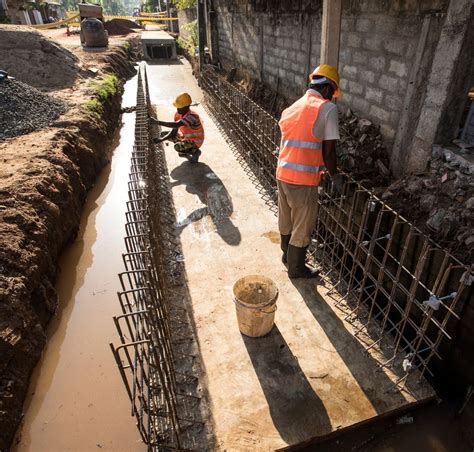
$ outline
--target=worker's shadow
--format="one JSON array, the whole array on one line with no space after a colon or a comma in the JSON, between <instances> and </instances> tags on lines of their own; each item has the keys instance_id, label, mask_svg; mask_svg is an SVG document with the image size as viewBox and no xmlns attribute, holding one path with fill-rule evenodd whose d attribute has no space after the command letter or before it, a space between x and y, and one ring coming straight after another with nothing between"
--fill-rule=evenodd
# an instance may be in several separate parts
<instances>
[{"instance_id":1,"label":"worker's shadow","mask_svg":"<svg viewBox=\"0 0 474 452\"><path fill-rule=\"evenodd\" d=\"M291 351L276 325L269 334L260 338L252 338L241 335L248 352L268 404L272 420L282 439L290 445L296 444L315 436L320 436L331 432L331 423L324 405L309 383L296 358Z\"/></svg>"},{"instance_id":2,"label":"worker's shadow","mask_svg":"<svg viewBox=\"0 0 474 452\"><path fill-rule=\"evenodd\" d=\"M315 285L311 280L297 279L291 279L292 283L298 291L315 319L322 328L341 358L377 413L384 413L388 408L386 393L390 393L391 401L400 404L405 404L405 397L401 394L389 390L394 384L385 373L379 371L379 365L371 356L362 345L345 327L342 320L315 289Z\"/></svg>"},{"instance_id":3,"label":"worker's shadow","mask_svg":"<svg viewBox=\"0 0 474 452\"><path fill-rule=\"evenodd\" d=\"M241 235L239 230L232 222L231 217L233 210L233 205L231 197L220 178L216 175L208 165L200 162L195 164L185 161L179 166L173 169L170 174L171 178L171 187L179 185L185 185L187 192L198 196L200 201L206 206L197 209L190 213L184 218L178 218L176 226L180 231L190 224L209 216L214 224L218 233L226 243L232 246L237 246L241 241Z\"/></svg>"}]
</instances>

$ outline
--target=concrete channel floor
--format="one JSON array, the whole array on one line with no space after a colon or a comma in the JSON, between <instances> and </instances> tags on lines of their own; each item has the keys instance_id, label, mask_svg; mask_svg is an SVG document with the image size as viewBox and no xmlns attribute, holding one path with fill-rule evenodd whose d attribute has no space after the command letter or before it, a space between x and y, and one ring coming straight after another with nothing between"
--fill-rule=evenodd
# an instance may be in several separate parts
<instances>
[{"instance_id":1,"label":"concrete channel floor","mask_svg":"<svg viewBox=\"0 0 474 452\"><path fill-rule=\"evenodd\" d=\"M425 383L413 388L411 392L386 392L393 384L394 374L379 370L374 359L365 353L363 346L351 333L351 327L333 307L324 286L306 281L290 281L281 260L276 218L266 205L203 106L195 107L204 122L206 137L200 162L194 165L179 157L171 145L165 147L177 217L176 232L181 238L188 285L190 312L195 323L204 376L218 448L224 450L273 450L317 438L394 411L400 411L432 397L432 391ZM272 278L280 289L275 327L268 336L256 339L247 338L239 333L232 296L232 286L239 277L258 273ZM186 61L180 60L171 64L156 64L147 66L152 103L156 104L160 119L172 120L174 112L172 101L178 92L188 90L196 103L201 101L203 96Z\"/></svg>"}]
</instances>

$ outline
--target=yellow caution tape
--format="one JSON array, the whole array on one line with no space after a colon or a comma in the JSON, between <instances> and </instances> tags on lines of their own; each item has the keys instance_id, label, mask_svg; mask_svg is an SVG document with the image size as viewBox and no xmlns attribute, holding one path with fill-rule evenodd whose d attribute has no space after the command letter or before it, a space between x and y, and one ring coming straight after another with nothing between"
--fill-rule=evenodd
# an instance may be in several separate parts
<instances>
[{"instance_id":1,"label":"yellow caution tape","mask_svg":"<svg viewBox=\"0 0 474 452\"><path fill-rule=\"evenodd\" d=\"M76 15L64 20L56 22L45 24L32 25L33 28L38 29L51 29L56 28L59 26L68 24L72 22L75 22L76 20L79 16L79 14L76 14Z\"/></svg>"},{"instance_id":2,"label":"yellow caution tape","mask_svg":"<svg viewBox=\"0 0 474 452\"><path fill-rule=\"evenodd\" d=\"M179 19L177 18L161 17L139 16L114 16L106 15L103 17L107 20L118 19L123 19L135 21L147 21L154 22L171 21L175 21Z\"/></svg>"},{"instance_id":3,"label":"yellow caution tape","mask_svg":"<svg viewBox=\"0 0 474 452\"><path fill-rule=\"evenodd\" d=\"M179 18L160 17L140 16L114 16L104 15L105 20L120 19L124 19L134 21L139 21L151 23L156 22L171 21L175 21ZM46 24L42 24L32 25L33 28L38 29L51 29L56 28L63 25L70 24L74 24L74 26L78 26L76 19L80 16L77 12L75 15L71 16L64 20Z\"/></svg>"}]
</instances>

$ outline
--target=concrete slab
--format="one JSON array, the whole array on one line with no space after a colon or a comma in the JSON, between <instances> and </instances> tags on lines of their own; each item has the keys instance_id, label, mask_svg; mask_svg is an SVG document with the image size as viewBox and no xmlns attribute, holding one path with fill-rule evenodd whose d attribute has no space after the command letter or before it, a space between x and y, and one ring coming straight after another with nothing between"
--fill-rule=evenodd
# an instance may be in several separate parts
<instances>
[{"instance_id":1,"label":"concrete slab","mask_svg":"<svg viewBox=\"0 0 474 452\"><path fill-rule=\"evenodd\" d=\"M148 43L174 43L175 39L169 34L162 30L143 30L141 36L141 41Z\"/></svg>"},{"instance_id":2,"label":"concrete slab","mask_svg":"<svg viewBox=\"0 0 474 452\"><path fill-rule=\"evenodd\" d=\"M149 60L154 59L177 59L176 42L174 38L163 30L146 30L141 33L141 39L144 57Z\"/></svg>"},{"instance_id":3,"label":"concrete slab","mask_svg":"<svg viewBox=\"0 0 474 452\"><path fill-rule=\"evenodd\" d=\"M171 145L166 147L174 201L178 216L175 232L181 239L188 282L186 293L194 322L202 361L203 375L202 382L207 390L218 450L273 450L331 434L353 425L403 409L430 398L433 392L425 382L410 387L410 392L388 391L396 377L393 373L379 369L375 358L365 353L364 345L352 335L352 329L327 295L328 288L308 281L290 281L280 259L279 238L275 216L269 210L203 107L198 105L197 110L204 122L206 135L201 162L193 165L177 156ZM274 279L280 290L275 328L267 337L255 339L246 338L239 333L231 291L234 281L248 274L262 274ZM175 114L171 103L177 93L187 89L195 101L201 101L202 95L186 62L179 60L178 64L147 67L152 101L157 104L160 118L167 121Z\"/></svg>"}]
</instances>

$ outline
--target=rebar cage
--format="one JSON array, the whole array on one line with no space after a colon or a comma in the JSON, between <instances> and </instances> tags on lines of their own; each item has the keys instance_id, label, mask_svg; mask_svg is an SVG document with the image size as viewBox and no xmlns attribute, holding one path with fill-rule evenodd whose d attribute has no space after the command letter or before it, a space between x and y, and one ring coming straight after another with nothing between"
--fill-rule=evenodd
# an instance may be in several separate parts
<instances>
[{"instance_id":1,"label":"rebar cage","mask_svg":"<svg viewBox=\"0 0 474 452\"><path fill-rule=\"evenodd\" d=\"M135 416L140 435L150 450L194 450L204 429L201 413L201 398L198 394L193 339L182 294L175 288L181 284L182 270L182 257L179 242L176 238L173 225L175 214L169 190L169 178L163 148L153 144L149 118L152 112L145 68L140 68L138 76L135 135L128 186L128 195L125 230L125 243L126 251L123 255L125 271L119 274L121 288L118 297L122 313L114 318L120 341L118 346L110 345L131 402L131 414Z\"/></svg>"},{"instance_id":2,"label":"rebar cage","mask_svg":"<svg viewBox=\"0 0 474 452\"><path fill-rule=\"evenodd\" d=\"M335 305L346 313L346 319L355 326L355 334L369 352L377 349L379 365L396 370L399 377L394 385L399 389L409 390L408 379L435 375L441 360L449 356L457 322L460 318L463 307L472 297L473 268L463 264L433 242L376 196L348 175L343 173L344 183L342 191L334 191L331 181L326 178L319 189L317 222L309 255L320 267L324 278L332 287L328 294L334 298ZM275 176L280 140L280 131L276 120L235 86L228 82L213 69L207 67L201 74L201 84L205 93L205 106L232 147L238 159L244 166L268 205L277 213L277 187Z\"/></svg>"}]
</instances>

